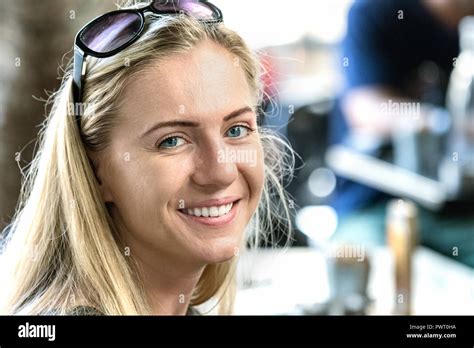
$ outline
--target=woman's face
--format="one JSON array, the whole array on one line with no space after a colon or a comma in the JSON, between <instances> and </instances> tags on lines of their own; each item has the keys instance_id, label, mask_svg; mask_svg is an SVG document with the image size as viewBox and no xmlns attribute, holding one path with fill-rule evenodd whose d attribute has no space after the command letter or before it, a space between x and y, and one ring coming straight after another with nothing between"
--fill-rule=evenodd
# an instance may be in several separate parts
<instances>
[{"instance_id":1,"label":"woman's face","mask_svg":"<svg viewBox=\"0 0 474 348\"><path fill-rule=\"evenodd\" d=\"M174 55L153 65L132 79L125 89L118 117L120 121L112 131L112 143L98 158L98 173L103 200L112 203L111 213L114 220L120 227L125 241L165 258L202 264L223 262L233 257L242 241L244 230L259 202L264 180L263 153L253 106L253 96L237 58L220 46L206 40L188 52Z\"/></svg>"}]
</instances>

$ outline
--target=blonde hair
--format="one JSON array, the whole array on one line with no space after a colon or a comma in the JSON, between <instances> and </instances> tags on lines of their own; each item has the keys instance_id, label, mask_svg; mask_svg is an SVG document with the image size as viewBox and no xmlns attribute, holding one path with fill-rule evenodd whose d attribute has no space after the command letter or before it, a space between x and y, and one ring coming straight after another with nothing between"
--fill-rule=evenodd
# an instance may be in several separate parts
<instances>
[{"instance_id":1,"label":"blonde hair","mask_svg":"<svg viewBox=\"0 0 474 348\"><path fill-rule=\"evenodd\" d=\"M150 314L143 287L137 273L133 257L123 255L116 228L99 193L94 172L86 150L97 151L107 147L118 105L118 99L128 79L152 62L193 47L206 38L221 45L237 57L258 104L262 97L258 59L236 33L220 25L205 25L187 16L172 16L157 20L153 14L147 15L145 31L138 41L113 57L98 59L88 57L83 101L85 106L79 131L72 109L72 85L71 68L66 72L60 89L51 96L52 108L39 134L39 148L24 178L18 206L5 241L6 247L0 258L0 314L65 314L75 306L81 304L92 306L108 315L141 315ZM260 134L264 151L265 181L260 203L246 229L245 243L253 247L272 239L272 230L284 224L287 231L291 231L291 213L283 183L285 177L291 176L295 158L289 145L269 130L260 127ZM236 284L235 280L236 256L231 261L207 266L196 287L191 302L192 306L202 304L213 298L219 298L219 314L231 313ZM86 105L94 105L93 110Z\"/></svg>"}]
</instances>

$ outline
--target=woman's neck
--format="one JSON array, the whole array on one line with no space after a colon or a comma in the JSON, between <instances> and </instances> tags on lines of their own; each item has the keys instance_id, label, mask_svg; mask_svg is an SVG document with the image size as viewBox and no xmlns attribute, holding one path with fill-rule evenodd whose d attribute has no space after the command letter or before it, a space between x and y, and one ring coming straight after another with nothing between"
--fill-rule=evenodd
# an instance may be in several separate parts
<instances>
[{"instance_id":1,"label":"woman's neck","mask_svg":"<svg viewBox=\"0 0 474 348\"><path fill-rule=\"evenodd\" d=\"M193 292L205 268L205 264L199 265L191 262L182 258L178 259L171 254L166 255L159 251L149 248L141 243L135 243L132 239L126 242L130 247L130 256L134 258L141 280L142 278L144 288L150 308L150 313L154 315L185 315L188 309Z\"/></svg>"},{"instance_id":2,"label":"woman's neck","mask_svg":"<svg viewBox=\"0 0 474 348\"><path fill-rule=\"evenodd\" d=\"M145 290L150 307L151 314L156 315L185 315L189 306L191 297L204 269L204 267L193 270L179 270L176 268L164 267L162 262L156 263L157 267L151 266L148 262L138 261L141 263L140 270L141 275L144 280L144 284Z\"/></svg>"}]
</instances>

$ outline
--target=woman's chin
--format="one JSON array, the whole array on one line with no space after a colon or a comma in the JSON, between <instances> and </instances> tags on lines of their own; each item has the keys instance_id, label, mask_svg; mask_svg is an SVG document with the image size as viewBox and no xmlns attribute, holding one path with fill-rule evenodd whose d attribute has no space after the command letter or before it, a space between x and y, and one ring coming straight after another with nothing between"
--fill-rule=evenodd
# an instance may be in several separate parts
<instances>
[{"instance_id":1,"label":"woman's chin","mask_svg":"<svg viewBox=\"0 0 474 348\"><path fill-rule=\"evenodd\" d=\"M205 264L217 264L229 261L238 255L239 251L238 247L234 245L218 249L209 250L201 254L200 257Z\"/></svg>"}]
</instances>

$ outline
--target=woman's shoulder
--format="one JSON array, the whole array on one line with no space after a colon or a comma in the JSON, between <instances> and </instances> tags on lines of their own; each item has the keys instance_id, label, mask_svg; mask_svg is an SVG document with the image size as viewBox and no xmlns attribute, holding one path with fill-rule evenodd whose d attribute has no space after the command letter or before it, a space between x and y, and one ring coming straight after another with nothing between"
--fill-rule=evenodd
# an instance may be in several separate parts
<instances>
[{"instance_id":1,"label":"woman's shoulder","mask_svg":"<svg viewBox=\"0 0 474 348\"><path fill-rule=\"evenodd\" d=\"M90 306L77 306L67 313L67 315L92 316L101 316L105 314L101 312L95 308ZM186 313L187 316L198 316L202 315L198 310L192 307L188 307L188 309Z\"/></svg>"},{"instance_id":2,"label":"woman's shoulder","mask_svg":"<svg viewBox=\"0 0 474 348\"><path fill-rule=\"evenodd\" d=\"M188 316L198 316L202 315L196 308L189 306L187 311L186 314Z\"/></svg>"},{"instance_id":3,"label":"woman's shoulder","mask_svg":"<svg viewBox=\"0 0 474 348\"><path fill-rule=\"evenodd\" d=\"M78 316L101 316L105 314L101 312L95 308L90 306L76 306L65 315Z\"/></svg>"}]
</instances>

